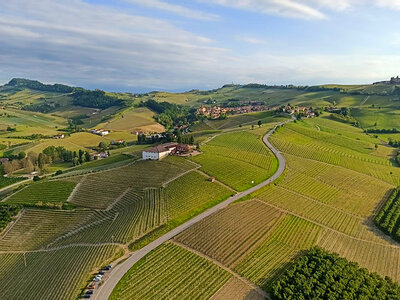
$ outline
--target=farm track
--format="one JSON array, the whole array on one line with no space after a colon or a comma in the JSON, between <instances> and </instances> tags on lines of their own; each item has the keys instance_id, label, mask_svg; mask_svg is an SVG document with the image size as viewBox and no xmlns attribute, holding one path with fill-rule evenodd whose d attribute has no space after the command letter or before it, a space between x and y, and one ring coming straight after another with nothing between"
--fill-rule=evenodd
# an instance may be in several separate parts
<instances>
[{"instance_id":1,"label":"farm track","mask_svg":"<svg viewBox=\"0 0 400 300\"><path fill-rule=\"evenodd\" d=\"M224 270L231 274L238 279L242 281L253 288L255 290L262 296L270 300L271 298L269 294L268 294L259 287L247 279L241 276L235 272L231 269L225 266L217 260L214 259L208 256L203 253L196 250L190 247L175 240L171 241L171 243L176 244L176 245L196 254L197 255L206 259L212 262L219 267Z\"/></svg>"},{"instance_id":2,"label":"farm track","mask_svg":"<svg viewBox=\"0 0 400 300\"><path fill-rule=\"evenodd\" d=\"M259 184L243 192L238 193L219 204L198 215L185 223L179 226L160 237L139 250L131 254L129 258L112 269L110 276L99 288L95 294L93 299L100 300L107 300L115 287L126 272L142 258L160 245L176 236L178 234L207 217L219 211L234 202L268 185L280 177L284 172L286 165L285 160L281 153L267 140L279 125L285 124L295 120L293 116L292 119L278 124L263 137L263 142L273 153L278 160L279 164L277 171L270 178Z\"/></svg>"}]
</instances>

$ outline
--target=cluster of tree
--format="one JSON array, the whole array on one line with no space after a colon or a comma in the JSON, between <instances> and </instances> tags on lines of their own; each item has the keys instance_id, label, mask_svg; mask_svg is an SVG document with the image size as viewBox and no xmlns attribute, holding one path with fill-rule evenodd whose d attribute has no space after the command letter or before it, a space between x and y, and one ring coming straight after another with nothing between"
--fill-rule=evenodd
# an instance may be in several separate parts
<instances>
[{"instance_id":1,"label":"cluster of tree","mask_svg":"<svg viewBox=\"0 0 400 300\"><path fill-rule=\"evenodd\" d=\"M123 101L111 96L107 95L104 91L100 90L96 90L92 91L79 88L73 94L73 101L75 105L87 107L104 109L108 108L112 106L119 106L123 104Z\"/></svg>"},{"instance_id":2,"label":"cluster of tree","mask_svg":"<svg viewBox=\"0 0 400 300\"><path fill-rule=\"evenodd\" d=\"M8 223L12 221L12 218L18 214L21 208L20 206L16 205L6 205L2 204L1 206L0 204L0 229L1 229L5 228L8 224Z\"/></svg>"},{"instance_id":3,"label":"cluster of tree","mask_svg":"<svg viewBox=\"0 0 400 300\"><path fill-rule=\"evenodd\" d=\"M44 91L53 92L66 93L70 93L74 91L74 88L66 85L58 84L44 84L38 81L34 80L25 79L19 78L13 78L11 81L6 84L6 86L15 87L29 88L30 89Z\"/></svg>"},{"instance_id":4,"label":"cluster of tree","mask_svg":"<svg viewBox=\"0 0 400 300\"><path fill-rule=\"evenodd\" d=\"M349 108L345 107L341 108L341 109L334 112L330 115L331 119L341 122L350 124L356 127L359 127L360 125L358 121L354 118L351 115L351 111Z\"/></svg>"},{"instance_id":5,"label":"cluster of tree","mask_svg":"<svg viewBox=\"0 0 400 300\"><path fill-rule=\"evenodd\" d=\"M397 154L396 159L397 162L400 166L400 150Z\"/></svg>"},{"instance_id":6,"label":"cluster of tree","mask_svg":"<svg viewBox=\"0 0 400 300\"><path fill-rule=\"evenodd\" d=\"M193 145L195 144L195 140L193 136L194 135L182 135L182 134L180 130L176 130L173 132L167 132L161 135L155 135L147 136L144 134L139 134L137 143L140 144L152 144L162 142L174 142L186 144Z\"/></svg>"},{"instance_id":7,"label":"cluster of tree","mask_svg":"<svg viewBox=\"0 0 400 300\"><path fill-rule=\"evenodd\" d=\"M121 148L128 146L127 142L125 141L124 141L121 143L110 143L108 144L102 141L103 142L100 142L97 148L98 151L106 152L105 151L114 149ZM108 154L110 154L109 151Z\"/></svg>"},{"instance_id":8,"label":"cluster of tree","mask_svg":"<svg viewBox=\"0 0 400 300\"><path fill-rule=\"evenodd\" d=\"M336 254L327 252L320 248L316 247L308 251L305 255L298 258L294 261L292 265L272 286L272 295L274 299L379 299L400 299L400 285L394 282L389 277L383 278L375 273L371 273L367 270L359 267L357 263L350 262L346 259L340 257Z\"/></svg>"},{"instance_id":9,"label":"cluster of tree","mask_svg":"<svg viewBox=\"0 0 400 300\"><path fill-rule=\"evenodd\" d=\"M194 145L195 143L195 141L193 135L186 136L180 135L178 135L176 141L178 142L176 143L185 144Z\"/></svg>"},{"instance_id":10,"label":"cluster of tree","mask_svg":"<svg viewBox=\"0 0 400 300\"><path fill-rule=\"evenodd\" d=\"M91 160L90 152L80 149L78 152L69 150L62 146L49 146L43 150L43 152L39 154L39 168L42 169L40 166L54 162L72 162L74 166L79 165ZM42 155L42 159L44 163L40 164L41 155Z\"/></svg>"},{"instance_id":11,"label":"cluster of tree","mask_svg":"<svg viewBox=\"0 0 400 300\"><path fill-rule=\"evenodd\" d=\"M400 132L397 128L389 129L378 129L374 128L376 129L365 129L364 131L365 133L369 133L386 134L391 134L400 133Z\"/></svg>"},{"instance_id":12,"label":"cluster of tree","mask_svg":"<svg viewBox=\"0 0 400 300\"><path fill-rule=\"evenodd\" d=\"M389 137L389 141L388 144L393 147L398 148L400 148L400 141L398 140L394 140L390 138Z\"/></svg>"},{"instance_id":13,"label":"cluster of tree","mask_svg":"<svg viewBox=\"0 0 400 300\"><path fill-rule=\"evenodd\" d=\"M155 117L156 121L163 125L168 130L174 126L178 126L189 125L197 120L195 108L188 108L188 107L167 102L158 102L152 99L140 103L141 106L145 106L158 114Z\"/></svg>"},{"instance_id":14,"label":"cluster of tree","mask_svg":"<svg viewBox=\"0 0 400 300\"><path fill-rule=\"evenodd\" d=\"M400 217L400 188L395 188L392 193L384 205L376 216L374 220L376 226L389 235L395 240L400 241L400 223L399 225Z\"/></svg>"},{"instance_id":15,"label":"cluster of tree","mask_svg":"<svg viewBox=\"0 0 400 300\"><path fill-rule=\"evenodd\" d=\"M52 111L61 106L59 103L51 102L46 102L46 101L43 103L26 105L22 107L22 110L31 111L35 112L48 113Z\"/></svg>"}]
</instances>

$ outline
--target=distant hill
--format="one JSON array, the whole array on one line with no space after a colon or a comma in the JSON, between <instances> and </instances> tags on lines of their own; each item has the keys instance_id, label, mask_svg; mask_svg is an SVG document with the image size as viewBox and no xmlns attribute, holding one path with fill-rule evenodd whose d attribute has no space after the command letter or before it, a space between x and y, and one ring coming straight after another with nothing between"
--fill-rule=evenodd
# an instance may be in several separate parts
<instances>
[{"instance_id":1,"label":"distant hill","mask_svg":"<svg viewBox=\"0 0 400 300\"><path fill-rule=\"evenodd\" d=\"M61 84L44 84L38 81L20 78L12 78L5 86L11 87L28 88L34 90L63 93L69 93L73 92L76 88Z\"/></svg>"}]
</instances>

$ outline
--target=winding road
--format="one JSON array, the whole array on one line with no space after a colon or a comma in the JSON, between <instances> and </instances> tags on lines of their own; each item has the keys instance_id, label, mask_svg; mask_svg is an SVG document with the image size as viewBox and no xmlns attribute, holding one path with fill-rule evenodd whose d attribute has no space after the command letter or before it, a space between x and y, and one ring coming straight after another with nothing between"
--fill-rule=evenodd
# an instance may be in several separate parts
<instances>
[{"instance_id":1,"label":"winding road","mask_svg":"<svg viewBox=\"0 0 400 300\"><path fill-rule=\"evenodd\" d=\"M263 137L263 141L268 148L274 153L279 162L277 171L269 179L245 191L238 193L217 205L200 214L158 238L139 250L131 253L131 255L124 261L113 268L110 272L108 277L99 288L95 291L93 299L97 300L107 300L115 287L125 273L142 258L150 252L165 242L173 238L177 235L203 219L225 208L232 203L268 185L280 177L284 171L286 164L284 159L278 150L274 148L268 140L270 136L276 129L279 126L295 120L293 116L292 119L278 124Z\"/></svg>"}]
</instances>

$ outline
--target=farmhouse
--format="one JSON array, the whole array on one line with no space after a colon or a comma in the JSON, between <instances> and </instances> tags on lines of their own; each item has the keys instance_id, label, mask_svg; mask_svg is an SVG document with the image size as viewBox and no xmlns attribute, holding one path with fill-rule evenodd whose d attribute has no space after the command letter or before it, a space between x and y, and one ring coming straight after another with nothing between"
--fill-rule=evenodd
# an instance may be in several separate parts
<instances>
[{"instance_id":1,"label":"farmhouse","mask_svg":"<svg viewBox=\"0 0 400 300\"><path fill-rule=\"evenodd\" d=\"M108 130L98 129L93 129L89 131L93 134L94 134L102 136L108 135L110 132Z\"/></svg>"},{"instance_id":2,"label":"farmhouse","mask_svg":"<svg viewBox=\"0 0 400 300\"><path fill-rule=\"evenodd\" d=\"M170 154L174 151L175 151L178 144L176 143L165 143L167 144L163 144L144 150L142 153L142 159L145 160L160 160L164 158Z\"/></svg>"},{"instance_id":3,"label":"farmhouse","mask_svg":"<svg viewBox=\"0 0 400 300\"><path fill-rule=\"evenodd\" d=\"M56 139L63 139L65 137L64 134L60 134L62 133L58 134L52 138Z\"/></svg>"}]
</instances>

